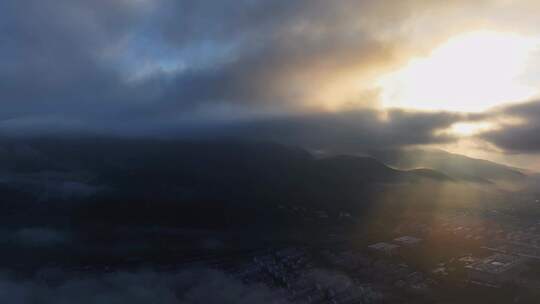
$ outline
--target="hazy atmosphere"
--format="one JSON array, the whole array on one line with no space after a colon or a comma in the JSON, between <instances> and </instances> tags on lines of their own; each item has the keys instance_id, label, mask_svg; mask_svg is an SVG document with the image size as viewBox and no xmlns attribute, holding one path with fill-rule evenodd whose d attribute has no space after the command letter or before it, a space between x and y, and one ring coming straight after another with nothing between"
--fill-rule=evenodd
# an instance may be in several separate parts
<instances>
[{"instance_id":1,"label":"hazy atmosphere","mask_svg":"<svg viewBox=\"0 0 540 304\"><path fill-rule=\"evenodd\" d=\"M0 242L8 248L0 257L0 302L31 303L475 303L489 294L500 303L534 303L540 296L533 291L540 285L539 243L540 200L540 2L532 0L425 1L419 0L219 0L10 0L0 2L0 192L2 219ZM493 280L476 279L480 263L506 264ZM510 281L499 278L516 264L527 270ZM411 273L423 275L421 282L410 283ZM390 254L397 247L407 247L406 253ZM347 289L348 300L338 296Z\"/></svg>"}]
</instances>

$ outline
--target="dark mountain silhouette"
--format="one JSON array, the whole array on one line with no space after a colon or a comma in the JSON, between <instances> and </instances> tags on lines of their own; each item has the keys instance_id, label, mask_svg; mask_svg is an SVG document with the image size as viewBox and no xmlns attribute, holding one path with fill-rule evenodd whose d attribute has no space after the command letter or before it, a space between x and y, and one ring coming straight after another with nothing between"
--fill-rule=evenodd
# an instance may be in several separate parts
<instances>
[{"instance_id":1,"label":"dark mountain silhouette","mask_svg":"<svg viewBox=\"0 0 540 304\"><path fill-rule=\"evenodd\" d=\"M437 181L452 181L445 174L426 169L420 170L402 171L391 168L373 158L342 155L323 159L316 159L309 153L303 149L265 142L217 141L178 141L100 138L87 138L83 139L56 139L52 140L38 139L22 142L5 142L2 146L4 151L28 151L24 153L2 153L2 161L6 163L25 163L27 166L5 166L4 171L18 174L22 172L29 176L38 176L42 179L53 174L44 175L43 172L61 172L54 174L56 179L65 175L79 182L83 180L112 189L126 189L137 195L144 193L152 193L151 189L162 189L178 187L184 189L199 190L204 189L207 193L223 191L244 192L252 188L269 187L277 189L281 187L290 188L310 182L312 186L319 184L345 184L358 187L375 183L411 182L421 178L431 179ZM167 191L160 191L163 196Z\"/></svg>"},{"instance_id":2,"label":"dark mountain silhouette","mask_svg":"<svg viewBox=\"0 0 540 304\"><path fill-rule=\"evenodd\" d=\"M432 205L439 201L464 201L451 194L483 190L469 187L470 178L463 179L437 170L424 168L408 170L395 169L374 158L343 155L319 159L299 148L264 142L248 142L232 140L203 141L98 138L6 140L0 144L6 152L23 149L32 153L17 154L17 161L32 165L27 167L5 166L3 175L19 174L18 184L0 183L16 191L5 197L13 197L6 206L20 210L24 221L46 221L53 217L79 225L93 225L97 222L111 224L153 224L158 225L217 226L254 224L261 225L266 221L270 225L287 222L275 208L279 205L288 206L304 206L309 209L335 212L355 210L360 214L380 202L380 194L385 193L384 200L403 207L410 203ZM75 190L96 189L91 195L78 196L53 195L57 185L67 185ZM43 186L38 194L35 185L48 180L53 186ZM16 195L24 195L26 203L18 204ZM9 162L11 154L4 152L2 161ZM34 186L21 186L21 180ZM297 218L289 219L291 223L297 223Z\"/></svg>"}]
</instances>

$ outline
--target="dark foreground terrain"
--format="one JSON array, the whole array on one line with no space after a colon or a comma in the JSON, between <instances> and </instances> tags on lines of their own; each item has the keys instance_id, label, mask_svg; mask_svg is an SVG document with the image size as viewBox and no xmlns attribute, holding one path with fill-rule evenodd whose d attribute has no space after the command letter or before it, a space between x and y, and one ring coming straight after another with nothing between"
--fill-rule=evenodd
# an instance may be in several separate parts
<instances>
[{"instance_id":1,"label":"dark foreground terrain","mask_svg":"<svg viewBox=\"0 0 540 304\"><path fill-rule=\"evenodd\" d=\"M230 141L180 141L92 138L45 140L4 140L0 145L0 186L2 230L0 301L8 303L282 303L535 303L540 285L540 231L538 194L533 190L534 178L517 169L440 151L375 151L358 155L314 155L303 149L269 143Z\"/></svg>"}]
</instances>

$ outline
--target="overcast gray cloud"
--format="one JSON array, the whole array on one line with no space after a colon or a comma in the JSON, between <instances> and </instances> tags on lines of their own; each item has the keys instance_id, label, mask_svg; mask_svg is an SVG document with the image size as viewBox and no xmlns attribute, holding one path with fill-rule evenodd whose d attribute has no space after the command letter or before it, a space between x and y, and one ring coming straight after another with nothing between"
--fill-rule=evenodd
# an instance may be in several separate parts
<instances>
[{"instance_id":1,"label":"overcast gray cloud","mask_svg":"<svg viewBox=\"0 0 540 304\"><path fill-rule=\"evenodd\" d=\"M501 129L491 131L481 134L482 138L494 144L503 150L514 153L536 153L540 152L540 101L533 101L505 107L494 112L493 116L503 116L520 119L518 123L503 124Z\"/></svg>"},{"instance_id":2,"label":"overcast gray cloud","mask_svg":"<svg viewBox=\"0 0 540 304\"><path fill-rule=\"evenodd\" d=\"M433 133L467 117L450 113L423 113L393 110L378 110L378 92L363 86L364 78L410 57L410 36L423 32L414 27L410 20L464 9L468 1L433 1L428 4L420 0L394 1L349 0L345 1L266 1L262 0L226 1L121 0L75 1L58 0L52 1L23 0L0 2L0 134L9 135L72 133L82 132L131 135L153 135L214 130L217 125L231 128L214 132L221 134L304 142L313 147L341 141L344 145L395 146L449 142L455 138ZM529 136L536 131L534 122L525 126L508 128L508 132L485 134L485 138L505 149L519 151L539 149L533 141L514 143L516 135ZM352 92L344 93L341 84L356 80L348 87ZM474 5L483 5L490 1L480 1ZM339 108L342 104L353 105L348 108ZM336 108L329 112L327 106Z\"/></svg>"},{"instance_id":3,"label":"overcast gray cloud","mask_svg":"<svg viewBox=\"0 0 540 304\"><path fill-rule=\"evenodd\" d=\"M62 120L92 123L144 116L142 120L163 119L159 114L173 112L180 116L205 103L231 103L276 105L286 108L297 108L340 70L362 67L367 68L375 62L392 58L392 45L377 38L377 33L370 32L374 24L396 17L392 22L403 20L410 10L407 1L402 4L385 7L373 1L344 1L336 4L323 1L174 1L167 0L153 1L47 1L24 0L0 4L0 74L3 109L0 119Z\"/></svg>"},{"instance_id":4,"label":"overcast gray cloud","mask_svg":"<svg viewBox=\"0 0 540 304\"><path fill-rule=\"evenodd\" d=\"M206 131L209 134L253 139L274 141L294 145L301 145L307 148L314 149L354 152L366 151L371 148L395 148L410 145L416 145L438 143L443 143L455 140L451 134L440 134L434 131L445 129L457 121L478 119L475 115L467 115L447 112L433 113L409 112L401 110L392 110L385 113L368 109L360 111L353 111L331 114L318 114L273 118L215 126Z\"/></svg>"}]
</instances>

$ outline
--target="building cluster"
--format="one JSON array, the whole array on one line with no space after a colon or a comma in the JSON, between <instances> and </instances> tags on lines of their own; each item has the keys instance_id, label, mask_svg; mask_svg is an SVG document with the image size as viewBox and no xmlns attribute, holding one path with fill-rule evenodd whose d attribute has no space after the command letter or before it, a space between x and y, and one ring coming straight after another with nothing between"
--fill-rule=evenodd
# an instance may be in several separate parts
<instances>
[{"instance_id":1,"label":"building cluster","mask_svg":"<svg viewBox=\"0 0 540 304\"><path fill-rule=\"evenodd\" d=\"M393 242L379 242L368 246L369 249L375 252L383 253L388 256L391 256L399 253L400 249L404 248L408 248L417 245L422 242L422 239L416 237L410 236L404 236L393 239Z\"/></svg>"},{"instance_id":2,"label":"building cluster","mask_svg":"<svg viewBox=\"0 0 540 304\"><path fill-rule=\"evenodd\" d=\"M503 254L495 254L479 260L467 266L468 278L471 282L484 285L497 287L505 283L518 283L520 273L524 270L523 266L526 259L519 256Z\"/></svg>"},{"instance_id":3,"label":"building cluster","mask_svg":"<svg viewBox=\"0 0 540 304\"><path fill-rule=\"evenodd\" d=\"M490 242L486 247L492 251L515 255L540 260L540 225L536 224L528 227L517 227Z\"/></svg>"},{"instance_id":4,"label":"building cluster","mask_svg":"<svg viewBox=\"0 0 540 304\"><path fill-rule=\"evenodd\" d=\"M377 303L384 297L370 285L359 283L344 273L323 269L312 264L310 255L298 248L288 248L268 254L254 257L252 262L246 264L235 272L234 276L249 284L262 283L272 288L281 299L283 303L330 303L335 304L356 303L360 304Z\"/></svg>"}]
</instances>

